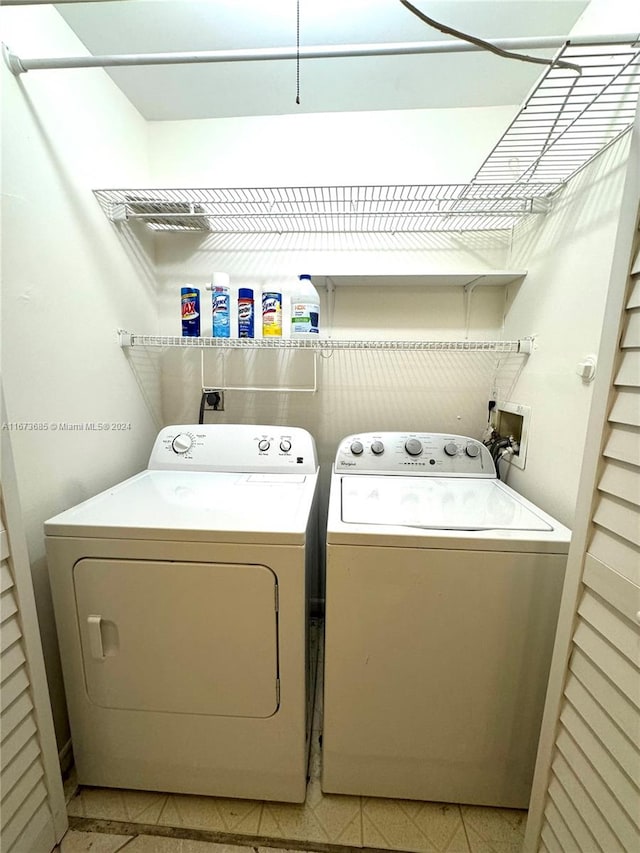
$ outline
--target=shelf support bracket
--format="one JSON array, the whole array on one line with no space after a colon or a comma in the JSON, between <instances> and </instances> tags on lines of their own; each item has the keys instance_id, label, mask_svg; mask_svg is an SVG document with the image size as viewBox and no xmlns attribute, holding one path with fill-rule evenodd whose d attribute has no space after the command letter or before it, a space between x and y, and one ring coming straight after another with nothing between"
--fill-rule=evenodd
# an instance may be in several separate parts
<instances>
[{"instance_id":1,"label":"shelf support bracket","mask_svg":"<svg viewBox=\"0 0 640 853\"><path fill-rule=\"evenodd\" d=\"M531 355L535 347L535 337L526 337L518 340L518 352L522 354Z\"/></svg>"},{"instance_id":2,"label":"shelf support bracket","mask_svg":"<svg viewBox=\"0 0 640 853\"><path fill-rule=\"evenodd\" d=\"M472 295L475 289L480 283L483 277L479 276L467 283L463 288L465 305L465 340L469 340L469 336L471 313L471 309Z\"/></svg>"}]
</instances>

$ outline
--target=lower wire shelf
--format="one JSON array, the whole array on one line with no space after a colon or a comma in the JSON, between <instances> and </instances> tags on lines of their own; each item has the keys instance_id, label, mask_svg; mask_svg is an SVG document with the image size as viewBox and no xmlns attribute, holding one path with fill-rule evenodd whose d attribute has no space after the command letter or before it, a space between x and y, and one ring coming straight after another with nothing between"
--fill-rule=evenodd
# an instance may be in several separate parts
<instances>
[{"instance_id":1,"label":"lower wire shelf","mask_svg":"<svg viewBox=\"0 0 640 853\"><path fill-rule=\"evenodd\" d=\"M423 340L351 340L320 338L311 339L275 338L222 338L140 335L119 329L118 333L120 346L124 348L135 347L174 347L202 349L300 349L318 352L330 352L338 350L426 351L487 352L531 354L534 342L533 337L527 337L517 340L497 341L485 340L478 341L462 340L449 341Z\"/></svg>"}]
</instances>

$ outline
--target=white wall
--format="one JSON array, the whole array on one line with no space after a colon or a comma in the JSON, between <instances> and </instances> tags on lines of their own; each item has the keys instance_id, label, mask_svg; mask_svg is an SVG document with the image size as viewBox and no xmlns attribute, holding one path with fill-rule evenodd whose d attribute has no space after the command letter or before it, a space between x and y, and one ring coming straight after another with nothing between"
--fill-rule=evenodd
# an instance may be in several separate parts
<instances>
[{"instance_id":1,"label":"white wall","mask_svg":"<svg viewBox=\"0 0 640 853\"><path fill-rule=\"evenodd\" d=\"M526 468L522 471L512 466L508 474L508 483L572 528L592 387L576 373L578 364L587 356L598 352L602 321L627 160L628 136L606 152L570 182L554 204L552 212L533 226L515 233L513 263L526 263L528 273L522 284L510 286L504 329L506 338L536 335L536 349L517 376L499 373L497 384L499 398L532 407Z\"/></svg>"},{"instance_id":2,"label":"white wall","mask_svg":"<svg viewBox=\"0 0 640 853\"><path fill-rule=\"evenodd\" d=\"M2 280L2 373L9 421L19 426L11 433L59 748L66 744L68 730L44 550L43 520L144 467L156 427L125 355L117 345L115 331L135 318L148 329L156 327L156 298L149 272L132 257L102 213L90 190L95 187L146 180L147 126L102 71L32 72L15 79L2 62ZM22 56L84 53L83 49L52 7L0 9L3 40ZM54 431L53 423L129 423L132 428L122 431Z\"/></svg>"},{"instance_id":3,"label":"white wall","mask_svg":"<svg viewBox=\"0 0 640 853\"><path fill-rule=\"evenodd\" d=\"M155 186L208 186L235 187L341 185L368 184L465 183L471 179L516 112L518 106L375 112L307 114L150 123L150 162Z\"/></svg>"},{"instance_id":4,"label":"white wall","mask_svg":"<svg viewBox=\"0 0 640 853\"><path fill-rule=\"evenodd\" d=\"M636 33L638 29L638 13L637 4L632 0L591 0L571 31L570 37L593 35L600 35L604 33Z\"/></svg>"}]
</instances>

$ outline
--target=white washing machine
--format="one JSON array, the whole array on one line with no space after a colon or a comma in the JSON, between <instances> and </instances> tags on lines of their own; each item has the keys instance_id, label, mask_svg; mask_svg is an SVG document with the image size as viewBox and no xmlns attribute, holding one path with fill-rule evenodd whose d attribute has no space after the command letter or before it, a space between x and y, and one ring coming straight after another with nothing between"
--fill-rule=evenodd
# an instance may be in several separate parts
<instances>
[{"instance_id":1,"label":"white washing machine","mask_svg":"<svg viewBox=\"0 0 640 853\"><path fill-rule=\"evenodd\" d=\"M480 442L456 435L387 432L346 437L338 448L332 476L328 513L322 790L329 792L522 808L528 805L569 541L571 532L497 479L491 455Z\"/></svg>"},{"instance_id":2,"label":"white washing machine","mask_svg":"<svg viewBox=\"0 0 640 853\"><path fill-rule=\"evenodd\" d=\"M300 428L235 425L185 425L163 428L154 444L147 470L53 518L45 523L47 553L78 779L81 784L297 802L305 799L311 710L308 593L310 577L317 564L317 456L312 436Z\"/></svg>"}]
</instances>

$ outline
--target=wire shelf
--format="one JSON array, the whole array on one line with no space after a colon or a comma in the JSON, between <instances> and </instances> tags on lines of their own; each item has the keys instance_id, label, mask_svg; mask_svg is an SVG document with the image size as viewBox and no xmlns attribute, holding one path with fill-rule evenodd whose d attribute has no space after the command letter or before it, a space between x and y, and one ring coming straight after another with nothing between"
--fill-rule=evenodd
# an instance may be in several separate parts
<instances>
[{"instance_id":1,"label":"wire shelf","mask_svg":"<svg viewBox=\"0 0 640 853\"><path fill-rule=\"evenodd\" d=\"M528 216L547 213L554 196L571 177L632 127L640 88L640 44L627 42L592 45L565 45L555 57L581 66L582 74L553 65L543 75L516 117L469 184L337 186L193 189L105 189L93 191L105 214L114 222L142 221L154 232L203 232L226 234L426 233L509 230Z\"/></svg>"},{"instance_id":2,"label":"wire shelf","mask_svg":"<svg viewBox=\"0 0 640 853\"><path fill-rule=\"evenodd\" d=\"M481 352L512 353L530 353L532 349L532 338L510 341L474 341L374 340L307 339L267 338L243 339L140 335L120 330L119 335L121 347L145 347L207 349L300 349L318 352L332 352L338 350L422 351Z\"/></svg>"},{"instance_id":3,"label":"wire shelf","mask_svg":"<svg viewBox=\"0 0 640 853\"><path fill-rule=\"evenodd\" d=\"M114 222L142 220L153 231L207 231L220 233L380 233L508 229L524 215L547 212L546 199L557 189L554 184L528 184L523 187L507 183L497 184L328 186L255 188L100 190L94 192L105 214Z\"/></svg>"},{"instance_id":4,"label":"wire shelf","mask_svg":"<svg viewBox=\"0 0 640 853\"><path fill-rule=\"evenodd\" d=\"M582 70L581 76L569 69L551 66L539 82L512 123L475 176L474 182L514 182L520 185L530 182L563 184L632 127L640 89L640 44L621 44L574 46L569 43L556 55L556 60L564 60L579 65Z\"/></svg>"}]
</instances>

